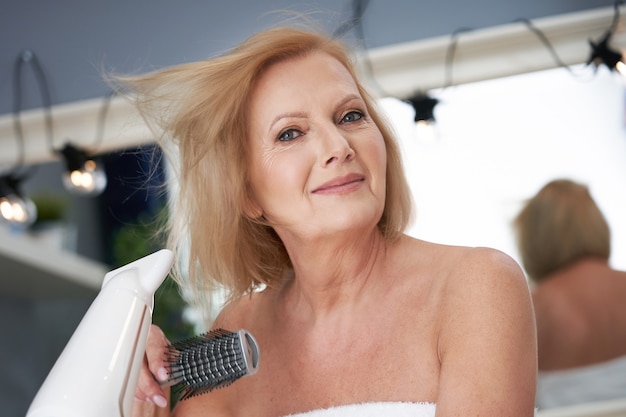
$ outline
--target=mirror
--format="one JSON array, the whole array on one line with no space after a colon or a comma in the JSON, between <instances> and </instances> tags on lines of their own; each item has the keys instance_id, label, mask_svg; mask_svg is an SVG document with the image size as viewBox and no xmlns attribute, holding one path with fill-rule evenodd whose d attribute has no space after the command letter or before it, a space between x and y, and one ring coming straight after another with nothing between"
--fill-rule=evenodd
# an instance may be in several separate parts
<instances>
[{"instance_id":1,"label":"mirror","mask_svg":"<svg viewBox=\"0 0 626 417\"><path fill-rule=\"evenodd\" d=\"M435 139L430 141L416 134L412 107L402 101L385 98L380 101L398 134L404 154L406 172L415 197L416 219L408 234L441 243L496 247L520 261L515 244L511 222L523 203L548 181L557 177L566 177L586 183L603 211L613 232L611 265L619 269L626 269L626 193L626 112L624 104L626 90L623 78L601 66L594 75L592 67L573 67L573 75L561 68L452 87L430 93L441 101L435 108Z\"/></svg>"}]
</instances>

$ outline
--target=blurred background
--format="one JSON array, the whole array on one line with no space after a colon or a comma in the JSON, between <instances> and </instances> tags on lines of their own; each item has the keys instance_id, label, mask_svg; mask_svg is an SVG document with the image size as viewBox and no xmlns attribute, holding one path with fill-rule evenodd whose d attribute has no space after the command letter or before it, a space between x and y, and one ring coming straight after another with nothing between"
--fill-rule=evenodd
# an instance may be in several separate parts
<instances>
[{"instance_id":1,"label":"blurred background","mask_svg":"<svg viewBox=\"0 0 626 417\"><path fill-rule=\"evenodd\" d=\"M594 59L595 46L609 35L611 50L626 48L622 18L616 19L617 2L596 0L479 0L470 2L460 0L278 1L93 1L60 0L53 2L27 0L2 3L0 27L0 176L19 180L0 185L1 197L13 188L36 206L37 216L29 225L0 223L0 369L0 397L5 415L21 417L100 287L104 273L162 247L162 239L154 234L157 225L167 214L167 170L150 135L123 101L111 95L103 76L108 73L135 73L214 56L232 47L256 31L295 19L291 11L302 13L352 45L363 76L398 133L417 209L416 221L408 232L415 236L444 243L496 247L517 258L510 222L522 203L551 178L566 177L587 183L613 228L613 265L626 269L626 186L626 122L624 79L611 65ZM107 186L94 193L64 187L69 162L62 150L70 143L83 155L100 163ZM156 296L155 319L173 340L193 333L196 328L181 315L185 303L168 280ZM422 114L425 97L427 116L417 124L416 115Z\"/></svg>"}]
</instances>

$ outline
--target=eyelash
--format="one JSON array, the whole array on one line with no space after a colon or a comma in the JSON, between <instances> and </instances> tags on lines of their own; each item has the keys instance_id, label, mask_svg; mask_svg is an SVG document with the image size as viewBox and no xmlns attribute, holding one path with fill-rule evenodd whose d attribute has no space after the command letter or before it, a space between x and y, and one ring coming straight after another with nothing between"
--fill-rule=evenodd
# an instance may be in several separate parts
<instances>
[{"instance_id":1,"label":"eyelash","mask_svg":"<svg viewBox=\"0 0 626 417\"><path fill-rule=\"evenodd\" d=\"M284 131L279 134L277 140L280 142L287 142L291 141L295 139L302 134L302 132L296 129L291 128ZM291 138L283 138L288 134L290 134L294 132L298 132L298 136Z\"/></svg>"},{"instance_id":2,"label":"eyelash","mask_svg":"<svg viewBox=\"0 0 626 417\"><path fill-rule=\"evenodd\" d=\"M349 123L353 123L362 120L365 116L364 112L356 110L352 110L343 115L339 121L339 124ZM294 128L290 128L281 132L278 136L276 141L283 142L289 142L297 138L302 135L302 131ZM357 115L357 118L352 120L345 120L350 116ZM294 133L298 133L298 135L294 137L290 137L286 138L287 135L292 136L290 135Z\"/></svg>"},{"instance_id":3,"label":"eyelash","mask_svg":"<svg viewBox=\"0 0 626 417\"><path fill-rule=\"evenodd\" d=\"M363 112L356 110L352 110L354 111L350 111L343 116L340 121L340 123L344 123L346 122L350 123L351 122L355 122L361 120L365 117L365 114ZM357 115L358 117L357 119L353 120L346 121L345 119L349 116L351 116L352 115Z\"/></svg>"}]
</instances>

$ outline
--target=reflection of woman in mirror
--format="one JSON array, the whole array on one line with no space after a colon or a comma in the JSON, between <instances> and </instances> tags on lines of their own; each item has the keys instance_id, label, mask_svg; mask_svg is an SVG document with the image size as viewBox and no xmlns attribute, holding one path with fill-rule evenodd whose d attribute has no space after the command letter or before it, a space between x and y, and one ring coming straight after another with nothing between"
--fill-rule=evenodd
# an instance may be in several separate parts
<instances>
[{"instance_id":1,"label":"reflection of woman in mirror","mask_svg":"<svg viewBox=\"0 0 626 417\"><path fill-rule=\"evenodd\" d=\"M522 263L529 277L534 284L533 293L538 328L539 374L537 405L542 408L622 397L626 397L626 272L613 269L609 264L611 247L609 226L586 186L569 180L562 179L550 182L528 201L515 220L515 224Z\"/></svg>"}]
</instances>

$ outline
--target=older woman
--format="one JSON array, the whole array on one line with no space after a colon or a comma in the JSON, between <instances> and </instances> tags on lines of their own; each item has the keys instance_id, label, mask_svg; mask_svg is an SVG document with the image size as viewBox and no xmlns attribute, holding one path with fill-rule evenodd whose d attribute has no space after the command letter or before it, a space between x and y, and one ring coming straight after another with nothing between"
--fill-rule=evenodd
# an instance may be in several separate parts
<instances>
[{"instance_id":1,"label":"older woman","mask_svg":"<svg viewBox=\"0 0 626 417\"><path fill-rule=\"evenodd\" d=\"M523 264L534 285L532 294L535 307L538 333L538 363L539 371L537 405L544 408L625 397L626 393L626 273L610 267L611 237L609 225L586 185L567 179L556 179L547 183L528 201L515 219L518 242Z\"/></svg>"},{"instance_id":2,"label":"older woman","mask_svg":"<svg viewBox=\"0 0 626 417\"><path fill-rule=\"evenodd\" d=\"M186 277L179 282L193 290L198 305L210 298L206 290L218 286L228 289L228 302L211 326L229 329L246 328L257 338L262 357L258 372L227 387L177 403L174 416L245 416L276 417L302 413L309 415L356 415L493 416L533 416L536 372L536 349L534 319L527 283L519 266L507 255L492 249L447 246L418 240L402 234L412 213L398 147L372 99L358 81L347 53L337 41L312 32L278 27L255 35L228 54L207 61L192 63L125 80L139 98L139 107L148 121L175 141L180 192L172 216L170 242L180 256L185 255ZM150 337L146 365L135 396L148 408L157 405L167 412L166 394L148 373L165 378L162 355L163 335L155 328Z\"/></svg>"}]
</instances>

